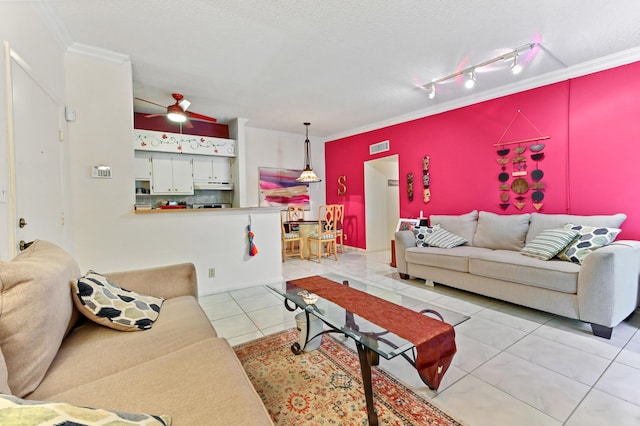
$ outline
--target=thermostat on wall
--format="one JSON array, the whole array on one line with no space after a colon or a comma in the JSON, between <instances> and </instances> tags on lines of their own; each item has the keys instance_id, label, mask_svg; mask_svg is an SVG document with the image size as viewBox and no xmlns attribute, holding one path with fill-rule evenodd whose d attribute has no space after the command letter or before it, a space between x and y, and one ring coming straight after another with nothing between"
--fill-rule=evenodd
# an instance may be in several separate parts
<instances>
[{"instance_id":1,"label":"thermostat on wall","mask_svg":"<svg viewBox=\"0 0 640 426\"><path fill-rule=\"evenodd\" d=\"M92 177L95 178L112 178L111 168L110 166L100 165L93 165L92 168Z\"/></svg>"}]
</instances>

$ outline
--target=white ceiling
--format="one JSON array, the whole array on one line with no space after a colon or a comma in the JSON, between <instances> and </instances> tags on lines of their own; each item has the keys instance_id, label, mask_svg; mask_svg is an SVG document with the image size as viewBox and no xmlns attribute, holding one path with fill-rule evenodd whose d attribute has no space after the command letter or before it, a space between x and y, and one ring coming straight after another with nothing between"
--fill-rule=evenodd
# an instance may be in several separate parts
<instances>
[{"instance_id":1,"label":"white ceiling","mask_svg":"<svg viewBox=\"0 0 640 426\"><path fill-rule=\"evenodd\" d=\"M133 65L134 95L165 105L172 103L171 92L183 93L192 103L190 111L217 117L222 121L237 117L247 118L250 127L304 133L303 121L311 121L310 134L318 136L338 135L402 117L411 117L538 85L546 78L614 54L631 63L640 43L640 1L636 0L458 0L135 0L47 0L35 3L66 45L78 43L128 55ZM505 53L531 41L541 45L528 53L523 73L513 77L505 63L498 63L479 71L477 85L470 93L455 80L439 86L434 101L416 86ZM158 112L158 108L135 104L135 111Z\"/></svg>"}]
</instances>

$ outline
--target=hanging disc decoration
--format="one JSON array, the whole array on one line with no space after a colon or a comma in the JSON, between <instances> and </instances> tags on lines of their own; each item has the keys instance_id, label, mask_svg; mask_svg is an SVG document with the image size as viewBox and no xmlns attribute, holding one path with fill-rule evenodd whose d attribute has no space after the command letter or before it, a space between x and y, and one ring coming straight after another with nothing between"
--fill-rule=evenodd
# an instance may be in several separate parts
<instances>
[{"instance_id":1,"label":"hanging disc decoration","mask_svg":"<svg viewBox=\"0 0 640 426\"><path fill-rule=\"evenodd\" d=\"M538 181L542 179L544 175L544 173L542 170L538 169L535 169L531 174L532 179L536 181Z\"/></svg>"},{"instance_id":2,"label":"hanging disc decoration","mask_svg":"<svg viewBox=\"0 0 640 426\"><path fill-rule=\"evenodd\" d=\"M540 191L536 191L532 193L531 197L534 202L539 203L544 199L544 193Z\"/></svg>"},{"instance_id":3,"label":"hanging disc decoration","mask_svg":"<svg viewBox=\"0 0 640 426\"><path fill-rule=\"evenodd\" d=\"M498 177L499 181L504 182L508 181L509 179L509 174L507 172L503 172L498 175Z\"/></svg>"}]
</instances>

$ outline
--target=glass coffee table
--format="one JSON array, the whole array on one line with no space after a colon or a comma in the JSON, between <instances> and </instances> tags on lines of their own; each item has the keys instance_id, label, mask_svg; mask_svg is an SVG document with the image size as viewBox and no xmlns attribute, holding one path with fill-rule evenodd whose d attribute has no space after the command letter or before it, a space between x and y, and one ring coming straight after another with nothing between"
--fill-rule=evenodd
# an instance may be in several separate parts
<instances>
[{"instance_id":1,"label":"glass coffee table","mask_svg":"<svg viewBox=\"0 0 640 426\"><path fill-rule=\"evenodd\" d=\"M416 357L414 344L407 340L365 319L326 299L313 295L309 299L304 290L285 282L275 285L266 286L284 298L285 308L291 312L300 309L305 313L307 330L303 330L305 338L303 344L299 342L292 343L291 351L299 355L311 341L325 333L340 333L354 340L358 351L370 425L377 425L378 423L373 404L373 395L371 379L371 367L378 365L380 356L388 360L400 355L414 366ZM383 291L383 289L335 274L324 274L320 276L380 298L455 326L467 320L468 316L406 296ZM311 336L309 326L314 317L320 319L327 327Z\"/></svg>"}]
</instances>

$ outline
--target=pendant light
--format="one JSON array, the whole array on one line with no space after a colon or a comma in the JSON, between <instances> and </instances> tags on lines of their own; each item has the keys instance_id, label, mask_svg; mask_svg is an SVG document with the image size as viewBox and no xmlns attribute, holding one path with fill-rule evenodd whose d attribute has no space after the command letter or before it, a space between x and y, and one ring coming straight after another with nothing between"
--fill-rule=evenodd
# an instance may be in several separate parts
<instances>
[{"instance_id":1,"label":"pendant light","mask_svg":"<svg viewBox=\"0 0 640 426\"><path fill-rule=\"evenodd\" d=\"M305 122L306 130L305 151L305 167L300 176L295 180L298 182L305 183L309 183L322 182L313 171L311 167L310 152L310 142L308 136L308 127L310 124L309 122Z\"/></svg>"}]
</instances>

